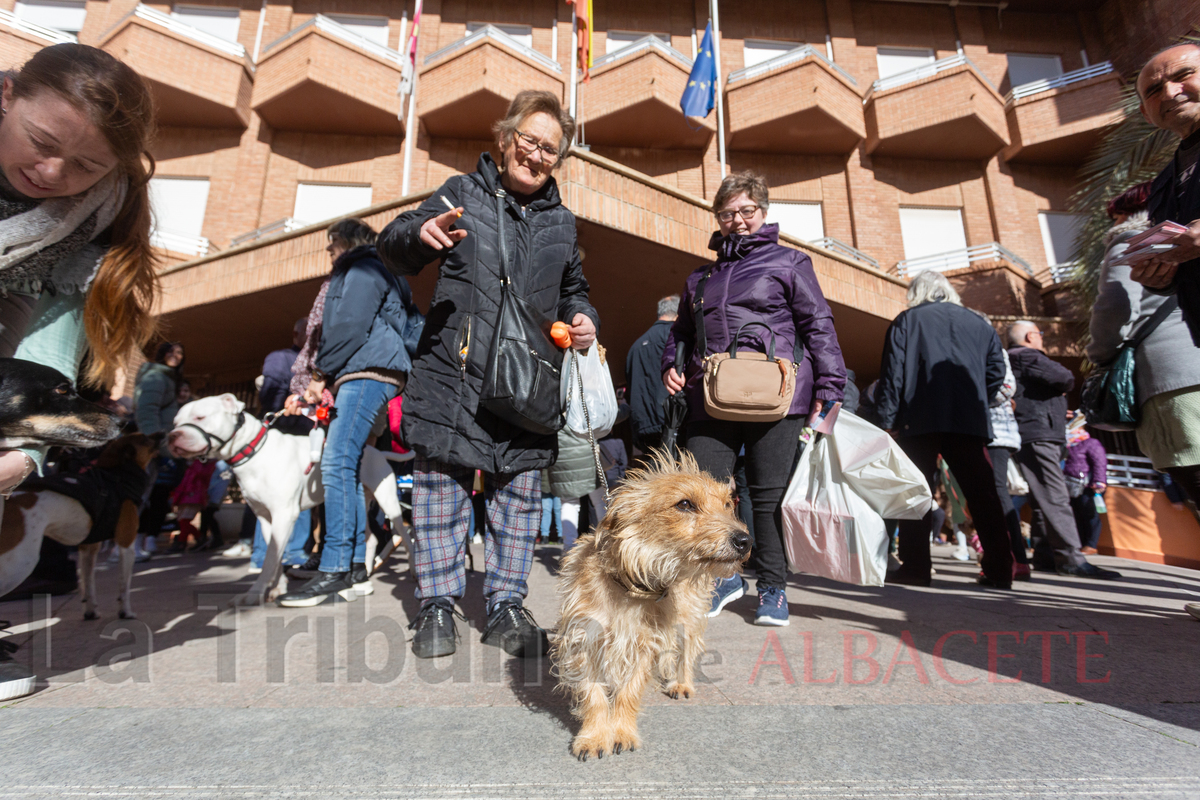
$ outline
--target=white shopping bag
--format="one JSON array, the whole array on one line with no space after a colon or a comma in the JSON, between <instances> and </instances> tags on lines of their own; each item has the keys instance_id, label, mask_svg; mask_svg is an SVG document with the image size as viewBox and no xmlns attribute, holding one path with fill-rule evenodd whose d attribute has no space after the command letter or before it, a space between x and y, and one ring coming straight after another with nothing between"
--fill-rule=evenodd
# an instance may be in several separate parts
<instances>
[{"instance_id":1,"label":"white shopping bag","mask_svg":"<svg viewBox=\"0 0 1200 800\"><path fill-rule=\"evenodd\" d=\"M1009 494L1013 496L1021 496L1028 495L1030 491L1030 487L1024 477L1021 469L1014 458L1009 458L1006 475L1007 486Z\"/></svg>"},{"instance_id":2,"label":"white shopping bag","mask_svg":"<svg viewBox=\"0 0 1200 800\"><path fill-rule=\"evenodd\" d=\"M793 570L861 586L883 586L886 572L889 539L882 517L849 487L839 466L831 436L820 436L807 447L792 478L782 503L785 548L789 563Z\"/></svg>"},{"instance_id":3,"label":"white shopping bag","mask_svg":"<svg viewBox=\"0 0 1200 800\"><path fill-rule=\"evenodd\" d=\"M845 481L853 491L884 519L921 519L933 505L931 492L924 476L891 436L881 429L847 411L839 409L828 437Z\"/></svg>"},{"instance_id":4,"label":"white shopping bag","mask_svg":"<svg viewBox=\"0 0 1200 800\"><path fill-rule=\"evenodd\" d=\"M602 356L602 349L598 344L594 344L582 353L570 347L564 356L562 368L561 397L566 409L566 428L581 436L587 436L589 425L596 440L607 436L615 425L618 405L614 387L608 367ZM582 383L582 397L579 389ZM586 415L583 409L586 401Z\"/></svg>"}]
</instances>

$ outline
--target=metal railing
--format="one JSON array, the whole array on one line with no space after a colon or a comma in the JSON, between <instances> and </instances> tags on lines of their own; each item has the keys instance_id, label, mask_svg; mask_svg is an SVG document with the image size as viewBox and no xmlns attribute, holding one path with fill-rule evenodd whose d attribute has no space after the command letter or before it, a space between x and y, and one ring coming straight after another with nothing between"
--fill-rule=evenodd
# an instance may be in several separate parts
<instances>
[{"instance_id":1,"label":"metal railing","mask_svg":"<svg viewBox=\"0 0 1200 800\"><path fill-rule=\"evenodd\" d=\"M1059 76L1027 83L1014 87L1004 98L1006 104L1010 104L1016 100L1033 95L1111 73L1113 69L1111 62L1106 61L1096 65L1065 73Z\"/></svg>"},{"instance_id":2,"label":"metal railing","mask_svg":"<svg viewBox=\"0 0 1200 800\"><path fill-rule=\"evenodd\" d=\"M897 263L897 268L901 277L909 277L924 270L935 270L941 272L969 267L973 263L988 261L1005 260L1020 266L1032 276L1033 270L1029 264L999 243L992 242L986 244L913 259L904 260Z\"/></svg>"},{"instance_id":3,"label":"metal railing","mask_svg":"<svg viewBox=\"0 0 1200 800\"><path fill-rule=\"evenodd\" d=\"M971 60L962 53L939 60L874 81L868 94L868 99L873 93L905 85L963 65L969 66L983 80L995 90L995 87Z\"/></svg>"},{"instance_id":4,"label":"metal railing","mask_svg":"<svg viewBox=\"0 0 1200 800\"><path fill-rule=\"evenodd\" d=\"M877 269L880 267L879 262L857 249L833 237L825 237L808 242L813 245L861 262Z\"/></svg>"},{"instance_id":5,"label":"metal railing","mask_svg":"<svg viewBox=\"0 0 1200 800\"><path fill-rule=\"evenodd\" d=\"M846 71L810 45L806 44L754 65L730 73L727 82L730 83L755 77L765 73L811 57L815 58L834 70L853 84L857 85L857 81Z\"/></svg>"},{"instance_id":6,"label":"metal railing","mask_svg":"<svg viewBox=\"0 0 1200 800\"><path fill-rule=\"evenodd\" d=\"M1077 267L1076 263L1072 263L1054 264L1049 266L1049 271L1052 278L1055 283L1059 283L1074 280Z\"/></svg>"},{"instance_id":7,"label":"metal railing","mask_svg":"<svg viewBox=\"0 0 1200 800\"><path fill-rule=\"evenodd\" d=\"M12 12L0 10L0 23L20 32L28 34L55 44L68 43L73 43L77 41L77 36L65 32L20 20Z\"/></svg>"},{"instance_id":8,"label":"metal railing","mask_svg":"<svg viewBox=\"0 0 1200 800\"><path fill-rule=\"evenodd\" d=\"M211 246L209 240L203 237L177 233L160 229L151 231L150 239L153 246L159 247L173 252L200 257L208 254Z\"/></svg>"},{"instance_id":9,"label":"metal railing","mask_svg":"<svg viewBox=\"0 0 1200 800\"><path fill-rule=\"evenodd\" d=\"M547 56L523 44L497 27L489 24L482 27L471 33L462 39L456 41L426 56L423 62L427 66L449 56L454 53L484 39L491 39L520 54L534 61L547 69L557 72L563 71L561 65Z\"/></svg>"},{"instance_id":10,"label":"metal railing","mask_svg":"<svg viewBox=\"0 0 1200 800\"><path fill-rule=\"evenodd\" d=\"M304 222L288 217L273 222L233 238L230 243L230 247L254 241L269 235L282 232L291 232L305 226Z\"/></svg>"},{"instance_id":11,"label":"metal railing","mask_svg":"<svg viewBox=\"0 0 1200 800\"><path fill-rule=\"evenodd\" d=\"M199 29L167 14L143 5L138 5L133 11L123 17L110 30L114 30L130 17L136 17L156 24L174 33L235 57L244 58L247 54L245 49L241 44L224 39Z\"/></svg>"},{"instance_id":12,"label":"metal railing","mask_svg":"<svg viewBox=\"0 0 1200 800\"><path fill-rule=\"evenodd\" d=\"M317 14L305 23L289 31L263 48L262 53L266 53L309 28L315 28L344 41L360 49L397 65L403 65L405 58L404 54L377 43L357 33L343 25L321 14Z\"/></svg>"},{"instance_id":13,"label":"metal railing","mask_svg":"<svg viewBox=\"0 0 1200 800\"><path fill-rule=\"evenodd\" d=\"M1153 469L1150 459L1146 457L1108 454L1107 459L1107 475L1108 485L1147 490L1162 490L1162 479L1159 473Z\"/></svg>"},{"instance_id":14,"label":"metal railing","mask_svg":"<svg viewBox=\"0 0 1200 800\"><path fill-rule=\"evenodd\" d=\"M591 69L595 69L605 64L626 58L648 49L658 50L663 54L678 61L689 69L693 66L693 60L664 42L656 36L651 34L637 40L625 47L596 59L592 63Z\"/></svg>"}]
</instances>

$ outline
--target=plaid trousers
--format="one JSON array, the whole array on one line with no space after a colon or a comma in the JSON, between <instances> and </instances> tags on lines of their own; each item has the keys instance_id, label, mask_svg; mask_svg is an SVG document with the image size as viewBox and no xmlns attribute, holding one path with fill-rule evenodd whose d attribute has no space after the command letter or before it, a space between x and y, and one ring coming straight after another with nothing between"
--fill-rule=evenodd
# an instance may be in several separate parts
<instances>
[{"instance_id":1,"label":"plaid trousers","mask_svg":"<svg viewBox=\"0 0 1200 800\"><path fill-rule=\"evenodd\" d=\"M470 525L470 497L476 470L428 459L418 455L414 460L412 501L416 543L412 564L417 583L417 597L427 602L437 597L461 598L465 591L465 547ZM535 537L539 530L541 511L541 483L539 470L533 470L511 475L483 473L486 518L485 553L486 575L483 589L489 612L499 602L510 599L521 600L528 594L527 580L532 564Z\"/></svg>"}]
</instances>

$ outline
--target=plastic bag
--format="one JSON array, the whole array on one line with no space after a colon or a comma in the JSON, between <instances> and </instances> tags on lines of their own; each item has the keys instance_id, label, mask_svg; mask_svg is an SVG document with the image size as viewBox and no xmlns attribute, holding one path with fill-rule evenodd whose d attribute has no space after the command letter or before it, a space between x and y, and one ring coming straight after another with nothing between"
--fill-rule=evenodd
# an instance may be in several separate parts
<instances>
[{"instance_id":1,"label":"plastic bag","mask_svg":"<svg viewBox=\"0 0 1200 800\"><path fill-rule=\"evenodd\" d=\"M933 506L933 499L925 477L893 438L884 431L838 406L827 418L819 430L829 430L830 446L846 483L864 502L884 519L921 519Z\"/></svg>"},{"instance_id":2,"label":"plastic bag","mask_svg":"<svg viewBox=\"0 0 1200 800\"><path fill-rule=\"evenodd\" d=\"M889 539L882 517L861 497L850 488L838 464L831 437L821 435L805 449L782 502L785 551L792 569L842 582L863 586L883 586L886 573Z\"/></svg>"},{"instance_id":3,"label":"plastic bag","mask_svg":"<svg viewBox=\"0 0 1200 800\"><path fill-rule=\"evenodd\" d=\"M1014 458L1010 458L1008 462L1006 478L1008 491L1011 496L1023 496L1029 494L1030 488L1024 477L1021 469Z\"/></svg>"},{"instance_id":4,"label":"plastic bag","mask_svg":"<svg viewBox=\"0 0 1200 800\"><path fill-rule=\"evenodd\" d=\"M609 434L615 425L617 413L617 398L609 370L602 353L603 349L598 344L594 344L583 353L569 348L564 358L562 372L561 397L566 409L566 428L579 435L587 436L589 423L595 438L600 439ZM582 382L582 398L578 386ZM586 416L582 407L586 401Z\"/></svg>"}]
</instances>

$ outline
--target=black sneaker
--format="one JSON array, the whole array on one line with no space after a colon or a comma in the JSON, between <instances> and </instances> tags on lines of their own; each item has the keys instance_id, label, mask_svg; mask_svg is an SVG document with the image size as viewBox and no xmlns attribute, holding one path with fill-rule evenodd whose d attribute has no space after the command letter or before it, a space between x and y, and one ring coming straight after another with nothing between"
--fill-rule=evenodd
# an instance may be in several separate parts
<instances>
[{"instance_id":1,"label":"black sneaker","mask_svg":"<svg viewBox=\"0 0 1200 800\"><path fill-rule=\"evenodd\" d=\"M536 658L548 652L549 646L546 632L536 624L530 612L518 600L506 600L500 602L490 613L482 638L482 643L500 647L510 655L523 658Z\"/></svg>"},{"instance_id":2,"label":"black sneaker","mask_svg":"<svg viewBox=\"0 0 1200 800\"><path fill-rule=\"evenodd\" d=\"M315 554L310 556L304 564L299 566L285 566L285 574L290 578L311 578L315 577L319 574L320 556Z\"/></svg>"},{"instance_id":3,"label":"black sneaker","mask_svg":"<svg viewBox=\"0 0 1200 800\"><path fill-rule=\"evenodd\" d=\"M277 605L287 608L299 608L317 606L332 597L335 603L338 596L348 601L356 600L358 596L350 582L350 572L332 572L330 573L320 573L297 591L288 593L278 598Z\"/></svg>"},{"instance_id":4,"label":"black sneaker","mask_svg":"<svg viewBox=\"0 0 1200 800\"><path fill-rule=\"evenodd\" d=\"M1081 564L1077 566L1065 566L1057 569L1058 574L1062 575L1103 580L1116 580L1122 577L1119 572L1102 568L1085 561Z\"/></svg>"},{"instance_id":5,"label":"black sneaker","mask_svg":"<svg viewBox=\"0 0 1200 800\"><path fill-rule=\"evenodd\" d=\"M352 567L349 580L354 590L358 596L364 596L373 594L374 588L366 568L365 564L353 564Z\"/></svg>"},{"instance_id":6,"label":"black sneaker","mask_svg":"<svg viewBox=\"0 0 1200 800\"><path fill-rule=\"evenodd\" d=\"M449 655L455 653L458 634L454 618L466 619L455 612L451 598L439 597L425 604L408 628L416 630L411 645L412 651L416 657L426 659Z\"/></svg>"},{"instance_id":7,"label":"black sneaker","mask_svg":"<svg viewBox=\"0 0 1200 800\"><path fill-rule=\"evenodd\" d=\"M11 654L18 649L16 645L6 641L0 641L0 702L22 697L33 692L36 684L36 677L24 666L13 661ZM7 628L9 624L7 621L0 621L0 629Z\"/></svg>"}]
</instances>

